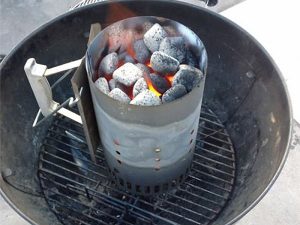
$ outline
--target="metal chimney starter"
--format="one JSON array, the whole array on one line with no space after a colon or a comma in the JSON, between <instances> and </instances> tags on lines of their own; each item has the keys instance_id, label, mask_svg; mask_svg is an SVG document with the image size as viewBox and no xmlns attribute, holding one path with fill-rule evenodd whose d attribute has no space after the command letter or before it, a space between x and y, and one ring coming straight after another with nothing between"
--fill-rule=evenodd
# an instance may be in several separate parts
<instances>
[{"instance_id":1,"label":"metal chimney starter","mask_svg":"<svg viewBox=\"0 0 300 225\"><path fill-rule=\"evenodd\" d=\"M149 27L149 24L159 23L162 26L172 30L176 35L184 37L199 62L199 67L206 76L207 60L207 56L206 51L202 42L197 35L188 28L181 24L168 19L153 17L134 17L117 22L107 27L98 34L87 50L86 61L86 67L98 126L107 162L111 173L121 188L133 193L142 194L149 194L158 193L170 189L183 181L189 170L193 156L195 145L202 100L205 80L205 75L200 84L189 93L183 97L172 102L156 106L140 106L125 104L111 98L97 89L94 83L96 73L99 60L107 53L109 38L113 37L115 42L122 42L124 32L133 31L137 30L143 35Z\"/></svg>"}]
</instances>

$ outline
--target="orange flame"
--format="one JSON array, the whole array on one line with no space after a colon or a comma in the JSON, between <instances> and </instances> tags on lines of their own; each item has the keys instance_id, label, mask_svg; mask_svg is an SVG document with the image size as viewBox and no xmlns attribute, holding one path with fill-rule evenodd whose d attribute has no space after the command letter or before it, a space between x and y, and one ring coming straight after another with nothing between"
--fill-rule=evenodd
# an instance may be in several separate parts
<instances>
[{"instance_id":1,"label":"orange flame","mask_svg":"<svg viewBox=\"0 0 300 225\"><path fill-rule=\"evenodd\" d=\"M174 77L174 75L166 75L165 78L167 79L171 86L172 86L173 81Z\"/></svg>"},{"instance_id":2,"label":"orange flame","mask_svg":"<svg viewBox=\"0 0 300 225\"><path fill-rule=\"evenodd\" d=\"M152 83L150 78L147 76L145 76L145 79L148 86L149 90L155 94L156 96L160 97L162 94L156 90Z\"/></svg>"},{"instance_id":3,"label":"orange flame","mask_svg":"<svg viewBox=\"0 0 300 225\"><path fill-rule=\"evenodd\" d=\"M160 97L162 94L157 91L154 87L151 82L149 83L147 82L150 92L151 90L156 96Z\"/></svg>"},{"instance_id":4,"label":"orange flame","mask_svg":"<svg viewBox=\"0 0 300 225\"><path fill-rule=\"evenodd\" d=\"M150 77L147 76L149 75L144 75L144 77L148 86L149 90L155 94L156 96L160 97L162 94L157 90L156 89L153 85L151 81ZM147 67L151 70L152 70L151 64L150 61L146 63L145 63Z\"/></svg>"}]
</instances>

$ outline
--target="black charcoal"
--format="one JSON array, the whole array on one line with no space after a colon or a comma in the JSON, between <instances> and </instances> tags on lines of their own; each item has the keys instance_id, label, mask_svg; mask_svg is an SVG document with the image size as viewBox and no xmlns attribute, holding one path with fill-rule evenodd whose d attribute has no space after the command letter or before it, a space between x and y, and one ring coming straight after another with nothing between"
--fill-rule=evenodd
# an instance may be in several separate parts
<instances>
[{"instance_id":1,"label":"black charcoal","mask_svg":"<svg viewBox=\"0 0 300 225\"><path fill-rule=\"evenodd\" d=\"M133 85L139 78L143 77L143 71L138 68L138 67L131 63L127 63L125 64L114 71L113 75L113 79L122 84L123 84L128 87Z\"/></svg>"},{"instance_id":2,"label":"black charcoal","mask_svg":"<svg viewBox=\"0 0 300 225\"><path fill-rule=\"evenodd\" d=\"M119 60L118 57L117 53L113 52L105 56L102 60L99 66L99 71L100 75L109 75L111 74L117 69Z\"/></svg>"},{"instance_id":3,"label":"black charcoal","mask_svg":"<svg viewBox=\"0 0 300 225\"><path fill-rule=\"evenodd\" d=\"M200 82L203 77L203 73L198 69L194 67L187 65L184 64L179 66L179 70L174 76L172 86L176 86L176 85L180 84L184 85L187 91L189 92L200 83Z\"/></svg>"},{"instance_id":4,"label":"black charcoal","mask_svg":"<svg viewBox=\"0 0 300 225\"><path fill-rule=\"evenodd\" d=\"M159 93L163 93L168 90L169 86L169 84L167 80L163 77L154 73L151 73L149 76L152 83L155 88Z\"/></svg>"},{"instance_id":5,"label":"black charcoal","mask_svg":"<svg viewBox=\"0 0 300 225\"><path fill-rule=\"evenodd\" d=\"M160 25L156 23L144 34L144 42L145 44L151 52L154 52L159 50L159 47L162 40L166 37L167 37L167 33L166 32Z\"/></svg>"},{"instance_id":6,"label":"black charcoal","mask_svg":"<svg viewBox=\"0 0 300 225\"><path fill-rule=\"evenodd\" d=\"M138 64L135 64L139 69L143 71L144 75L149 75L150 73L150 69L145 65L140 63L136 63Z\"/></svg>"},{"instance_id":7,"label":"black charcoal","mask_svg":"<svg viewBox=\"0 0 300 225\"><path fill-rule=\"evenodd\" d=\"M127 94L122 91L121 89L117 88L116 88L112 90L108 95L112 98L121 102L125 103L129 103L131 99L129 98Z\"/></svg>"},{"instance_id":8,"label":"black charcoal","mask_svg":"<svg viewBox=\"0 0 300 225\"><path fill-rule=\"evenodd\" d=\"M186 64L187 64L194 67L199 67L199 62L198 64L197 59L194 55L191 50L187 50L186 54L185 63Z\"/></svg>"},{"instance_id":9,"label":"black charcoal","mask_svg":"<svg viewBox=\"0 0 300 225\"><path fill-rule=\"evenodd\" d=\"M187 94L187 91L184 85L179 84L172 87L165 92L162 97L162 101L163 103L167 103L175 100Z\"/></svg>"},{"instance_id":10,"label":"black charcoal","mask_svg":"<svg viewBox=\"0 0 300 225\"><path fill-rule=\"evenodd\" d=\"M95 82L95 86L101 91L106 94L110 93L109 92L109 86L107 80L103 77L98 78Z\"/></svg>"},{"instance_id":11,"label":"black charcoal","mask_svg":"<svg viewBox=\"0 0 300 225\"><path fill-rule=\"evenodd\" d=\"M166 53L167 55L171 56L176 59L181 63L184 61L186 54L186 50L185 41L183 37L167 37L163 39L160 45L159 51L162 52Z\"/></svg>"},{"instance_id":12,"label":"black charcoal","mask_svg":"<svg viewBox=\"0 0 300 225\"><path fill-rule=\"evenodd\" d=\"M133 46L135 53L135 59L140 63L146 63L150 58L150 53L148 49L143 40L138 40L134 42Z\"/></svg>"},{"instance_id":13,"label":"black charcoal","mask_svg":"<svg viewBox=\"0 0 300 225\"><path fill-rule=\"evenodd\" d=\"M148 86L144 78L140 78L140 80L139 78L135 84L134 83L133 92L133 96L135 97L140 93L148 88Z\"/></svg>"},{"instance_id":14,"label":"black charcoal","mask_svg":"<svg viewBox=\"0 0 300 225\"><path fill-rule=\"evenodd\" d=\"M175 73L177 70L179 65L179 61L172 57L162 52L158 51L157 51L152 54L150 62L152 69L156 72L160 74L165 75L172 73Z\"/></svg>"},{"instance_id":15,"label":"black charcoal","mask_svg":"<svg viewBox=\"0 0 300 225\"><path fill-rule=\"evenodd\" d=\"M154 94L154 93L149 90L144 90L133 99L130 103L130 104L137 105L149 106L160 105L161 103L161 101L159 97Z\"/></svg>"},{"instance_id":16,"label":"black charcoal","mask_svg":"<svg viewBox=\"0 0 300 225\"><path fill-rule=\"evenodd\" d=\"M128 62L131 63L135 63L135 59L128 54L127 52L124 52L119 54L119 59L121 62L128 63Z\"/></svg>"}]
</instances>

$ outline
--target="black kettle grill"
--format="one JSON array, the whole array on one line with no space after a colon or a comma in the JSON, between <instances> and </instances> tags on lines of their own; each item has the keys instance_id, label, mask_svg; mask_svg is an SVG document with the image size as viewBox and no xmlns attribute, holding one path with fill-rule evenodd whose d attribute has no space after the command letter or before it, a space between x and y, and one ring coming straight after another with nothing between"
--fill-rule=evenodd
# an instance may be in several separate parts
<instances>
[{"instance_id":1,"label":"black kettle grill","mask_svg":"<svg viewBox=\"0 0 300 225\"><path fill-rule=\"evenodd\" d=\"M286 159L291 133L291 108L286 87L279 70L269 55L257 41L246 32L232 22L217 14L190 4L174 1L148 0L143 1L131 0L121 0L111 2L107 1L80 8L59 17L39 28L19 44L1 63L1 100L0 121L1 149L0 154L1 176L0 181L1 193L13 208L29 222L33 224L232 224L244 215L259 202L276 180ZM100 23L103 28L115 22L133 16L151 16L166 17L179 22L190 28L202 39L208 53L208 69L195 151L191 170L181 185L167 192L154 191L154 195L146 196L134 195L119 189L110 178L101 146L97 148L94 161L90 158L82 126L63 116L57 116L38 127L32 128L32 123L38 107L23 68L27 58L35 58L39 63L52 67L81 58L85 55L90 24ZM54 98L61 103L73 94L69 78L65 79L53 89Z\"/></svg>"}]
</instances>

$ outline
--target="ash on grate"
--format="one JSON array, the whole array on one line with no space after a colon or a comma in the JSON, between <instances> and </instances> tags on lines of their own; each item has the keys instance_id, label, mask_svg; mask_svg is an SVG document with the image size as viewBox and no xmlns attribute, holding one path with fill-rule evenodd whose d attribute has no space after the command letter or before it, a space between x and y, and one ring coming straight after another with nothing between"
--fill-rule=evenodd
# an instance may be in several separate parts
<instances>
[{"instance_id":1,"label":"ash on grate","mask_svg":"<svg viewBox=\"0 0 300 225\"><path fill-rule=\"evenodd\" d=\"M184 96L198 86L204 76L202 71L199 68L198 60L185 37L177 35L175 28L168 26L162 26L157 23L148 27L147 30L138 35L134 35L130 32L124 33L124 38L120 38L123 33L118 33L119 42L114 44L114 40L109 42L109 50L110 54L106 55L99 64L98 75L99 79L94 82L98 89L109 96L123 103L148 106L163 104L171 102ZM114 39L112 34L110 38Z\"/></svg>"}]
</instances>

